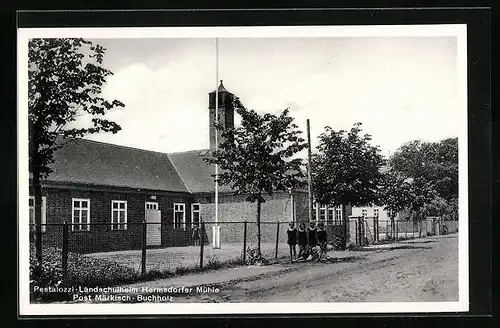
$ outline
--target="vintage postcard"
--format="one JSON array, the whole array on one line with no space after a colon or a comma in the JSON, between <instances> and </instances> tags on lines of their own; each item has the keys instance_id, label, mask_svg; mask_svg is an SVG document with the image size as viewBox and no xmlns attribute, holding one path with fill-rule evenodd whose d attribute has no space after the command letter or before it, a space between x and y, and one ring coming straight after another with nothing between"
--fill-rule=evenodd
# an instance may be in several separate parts
<instances>
[{"instance_id":1,"label":"vintage postcard","mask_svg":"<svg viewBox=\"0 0 500 328\"><path fill-rule=\"evenodd\" d=\"M18 218L20 315L311 313L350 313L459 312L468 310L467 61L465 25L411 25L403 26L338 26L104 28L18 29L19 217Z\"/></svg>"}]
</instances>

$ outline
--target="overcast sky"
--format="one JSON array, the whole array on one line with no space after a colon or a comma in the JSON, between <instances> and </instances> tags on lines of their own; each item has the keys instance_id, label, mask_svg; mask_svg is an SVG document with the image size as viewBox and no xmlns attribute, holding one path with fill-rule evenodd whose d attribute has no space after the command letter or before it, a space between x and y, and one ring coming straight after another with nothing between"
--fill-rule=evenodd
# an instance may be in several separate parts
<instances>
[{"instance_id":1,"label":"overcast sky","mask_svg":"<svg viewBox=\"0 0 500 328\"><path fill-rule=\"evenodd\" d=\"M288 107L292 115L305 134L306 119L310 118L313 147L317 144L317 137L327 124L335 129L349 129L353 123L362 122L364 132L373 135L373 143L381 147L385 155L395 151L402 143L415 139L436 141L448 137L459 136L457 89L457 46L455 37L401 37L337 38L239 38L219 39L219 79L223 79L225 87L239 97L245 106L261 112L278 112ZM104 65L115 73L104 87L104 97L123 101L127 107L112 111L108 117L119 123L123 130L114 135L101 134L88 137L94 140L165 152L172 152L208 148L208 93L215 89L215 39L192 39L100 39L95 41L107 48Z\"/></svg>"}]
</instances>

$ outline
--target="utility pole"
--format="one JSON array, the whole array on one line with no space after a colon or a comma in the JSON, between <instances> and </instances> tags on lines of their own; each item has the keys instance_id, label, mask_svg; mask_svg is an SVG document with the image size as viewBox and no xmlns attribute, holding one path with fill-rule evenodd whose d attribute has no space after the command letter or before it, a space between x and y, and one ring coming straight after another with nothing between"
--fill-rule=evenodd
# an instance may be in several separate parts
<instances>
[{"instance_id":1,"label":"utility pole","mask_svg":"<svg viewBox=\"0 0 500 328\"><path fill-rule=\"evenodd\" d=\"M307 131L308 153L308 170L307 168L308 174L308 196L309 201L308 204L309 222L313 220L313 205L312 186L311 157L312 157L311 153L311 148L310 127L310 123L308 118L307 120Z\"/></svg>"}]
</instances>

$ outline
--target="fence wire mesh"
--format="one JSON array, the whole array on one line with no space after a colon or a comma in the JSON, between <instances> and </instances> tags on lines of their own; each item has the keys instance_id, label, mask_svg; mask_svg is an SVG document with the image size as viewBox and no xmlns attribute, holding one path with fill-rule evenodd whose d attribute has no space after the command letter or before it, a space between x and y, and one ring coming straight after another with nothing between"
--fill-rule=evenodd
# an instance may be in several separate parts
<instances>
[{"instance_id":1,"label":"fence wire mesh","mask_svg":"<svg viewBox=\"0 0 500 328\"><path fill-rule=\"evenodd\" d=\"M458 221L445 221L434 218L415 221L411 220L381 220L375 217L351 217L349 221L350 243L358 246L362 246L382 242L403 240L417 238L421 238L429 236L458 232Z\"/></svg>"},{"instance_id":2,"label":"fence wire mesh","mask_svg":"<svg viewBox=\"0 0 500 328\"><path fill-rule=\"evenodd\" d=\"M249 249L257 249L259 228L256 222L205 222L195 225L176 225L160 223L138 223L102 224L98 223L80 224L42 224L42 261L61 274L61 279L72 279L92 285L106 281L110 283L125 282L141 275L149 275L161 277L198 271L202 269L214 268L245 263L248 259ZM327 225L328 241L333 244L337 237L342 239L344 246L348 240L357 245L363 245L380 242L385 240L394 241L428 236L441 233L444 226L450 233L458 231L458 221L423 220L419 222L379 220L375 218L351 218L348 228L341 225ZM287 243L287 231L289 222L260 222L260 247L262 255L267 259L290 257L290 249ZM30 264L35 260L35 230L33 224L30 228ZM345 239L345 228L349 234L349 239ZM216 233L219 237L218 243L215 237Z\"/></svg>"}]
</instances>

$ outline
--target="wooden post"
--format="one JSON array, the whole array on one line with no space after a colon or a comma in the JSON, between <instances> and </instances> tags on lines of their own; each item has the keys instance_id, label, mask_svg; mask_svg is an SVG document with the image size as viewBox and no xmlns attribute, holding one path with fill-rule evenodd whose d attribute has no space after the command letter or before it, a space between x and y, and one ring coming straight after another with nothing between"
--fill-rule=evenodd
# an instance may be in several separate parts
<instances>
[{"instance_id":1,"label":"wooden post","mask_svg":"<svg viewBox=\"0 0 500 328\"><path fill-rule=\"evenodd\" d=\"M147 223L145 219L143 222L142 246L141 263L141 275L145 275L146 273L146 258L147 252L146 254L147 244Z\"/></svg>"},{"instance_id":2,"label":"wooden post","mask_svg":"<svg viewBox=\"0 0 500 328\"><path fill-rule=\"evenodd\" d=\"M388 239L389 235L388 221L384 221L386 222L386 236Z\"/></svg>"},{"instance_id":3,"label":"wooden post","mask_svg":"<svg viewBox=\"0 0 500 328\"><path fill-rule=\"evenodd\" d=\"M357 221L359 220L356 220L354 221L355 225L355 230L354 228L355 232L355 241L356 245L360 245L358 244L359 240L358 235L359 235L358 230L358 223Z\"/></svg>"},{"instance_id":4,"label":"wooden post","mask_svg":"<svg viewBox=\"0 0 500 328\"><path fill-rule=\"evenodd\" d=\"M360 230L360 243L363 247L365 244L365 237L366 231L365 231L366 226L365 217L361 217L363 218L360 218L360 226L359 224Z\"/></svg>"},{"instance_id":5,"label":"wooden post","mask_svg":"<svg viewBox=\"0 0 500 328\"><path fill-rule=\"evenodd\" d=\"M312 185L312 167L311 163L312 153L311 147L310 130L310 123L308 118L307 121L307 132L308 154L308 171L307 169L308 177L308 215L309 221L310 223L313 219L312 210L313 212L313 206Z\"/></svg>"},{"instance_id":6,"label":"wooden post","mask_svg":"<svg viewBox=\"0 0 500 328\"><path fill-rule=\"evenodd\" d=\"M243 250L243 263L246 263L246 253L247 235L247 222L245 219L244 223L244 227Z\"/></svg>"},{"instance_id":7,"label":"wooden post","mask_svg":"<svg viewBox=\"0 0 500 328\"><path fill-rule=\"evenodd\" d=\"M423 221L419 220L419 238L423 237L422 236L422 222Z\"/></svg>"},{"instance_id":8,"label":"wooden post","mask_svg":"<svg viewBox=\"0 0 500 328\"><path fill-rule=\"evenodd\" d=\"M204 241L205 231L205 224L202 220L201 222L200 229L201 230L200 241L200 270L204 269L203 268L204 251L204 247L205 239Z\"/></svg>"},{"instance_id":9,"label":"wooden post","mask_svg":"<svg viewBox=\"0 0 500 328\"><path fill-rule=\"evenodd\" d=\"M67 281L68 271L68 252L69 254L68 247L68 237L69 229L68 231L69 226L66 221L64 221L63 228L63 233L62 254L62 261L63 281L65 282Z\"/></svg>"},{"instance_id":10,"label":"wooden post","mask_svg":"<svg viewBox=\"0 0 500 328\"><path fill-rule=\"evenodd\" d=\"M278 254L279 240L279 228L280 224L278 220L277 222L276 237L275 257L276 259L278 258Z\"/></svg>"},{"instance_id":11,"label":"wooden post","mask_svg":"<svg viewBox=\"0 0 500 328\"><path fill-rule=\"evenodd\" d=\"M395 235L395 239L397 242L399 235L399 221L395 221L397 220L394 221L396 234Z\"/></svg>"},{"instance_id":12,"label":"wooden post","mask_svg":"<svg viewBox=\"0 0 500 328\"><path fill-rule=\"evenodd\" d=\"M349 219L346 213L346 206L347 205L343 204L341 206L341 218L343 226L343 245L342 249L346 249L348 245L349 224L350 224ZM349 238L350 240L350 235Z\"/></svg>"},{"instance_id":13,"label":"wooden post","mask_svg":"<svg viewBox=\"0 0 500 328\"><path fill-rule=\"evenodd\" d=\"M408 237L407 234L408 230L407 227L408 221L406 221L405 224L405 239L409 238Z\"/></svg>"}]
</instances>

